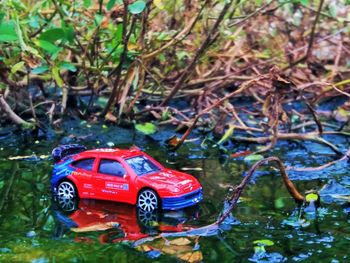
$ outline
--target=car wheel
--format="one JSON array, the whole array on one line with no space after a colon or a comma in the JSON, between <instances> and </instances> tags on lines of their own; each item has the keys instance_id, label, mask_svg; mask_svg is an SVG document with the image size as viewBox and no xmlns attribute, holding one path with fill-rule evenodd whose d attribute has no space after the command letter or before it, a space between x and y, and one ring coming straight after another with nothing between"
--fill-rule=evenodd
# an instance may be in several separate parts
<instances>
[{"instance_id":1,"label":"car wheel","mask_svg":"<svg viewBox=\"0 0 350 263\"><path fill-rule=\"evenodd\" d=\"M152 190L149 189L141 191L138 197L138 207L143 210L149 212L154 210L158 208L159 200L158 202L158 198L157 194Z\"/></svg>"},{"instance_id":2,"label":"car wheel","mask_svg":"<svg viewBox=\"0 0 350 263\"><path fill-rule=\"evenodd\" d=\"M58 186L57 190L57 194L59 199L72 199L77 197L77 194L75 186L70 182L66 181L62 181Z\"/></svg>"}]
</instances>

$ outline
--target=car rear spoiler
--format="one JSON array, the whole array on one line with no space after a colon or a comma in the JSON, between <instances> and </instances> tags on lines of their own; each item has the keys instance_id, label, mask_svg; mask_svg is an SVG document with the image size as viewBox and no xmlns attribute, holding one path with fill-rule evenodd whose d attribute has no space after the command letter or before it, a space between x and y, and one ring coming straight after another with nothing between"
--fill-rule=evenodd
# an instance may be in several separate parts
<instances>
[{"instance_id":1,"label":"car rear spoiler","mask_svg":"<svg viewBox=\"0 0 350 263\"><path fill-rule=\"evenodd\" d=\"M71 144L67 145L61 145L53 149L52 153L52 157L55 163L59 162L60 161L64 158L81 152L85 151L87 148L84 146L76 144Z\"/></svg>"}]
</instances>

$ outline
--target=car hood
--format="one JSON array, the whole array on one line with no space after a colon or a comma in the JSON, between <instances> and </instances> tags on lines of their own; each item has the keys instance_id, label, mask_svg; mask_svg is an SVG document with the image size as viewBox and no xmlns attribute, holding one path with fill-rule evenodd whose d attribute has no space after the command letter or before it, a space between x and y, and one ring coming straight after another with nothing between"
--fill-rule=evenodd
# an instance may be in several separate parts
<instances>
[{"instance_id":1,"label":"car hood","mask_svg":"<svg viewBox=\"0 0 350 263\"><path fill-rule=\"evenodd\" d=\"M169 169L165 169L160 172L143 176L141 177L143 181L150 185L152 187L159 191L167 192L171 193L175 195L179 195L191 192L197 189L201 186L197 179L191 175L173 170Z\"/></svg>"}]
</instances>

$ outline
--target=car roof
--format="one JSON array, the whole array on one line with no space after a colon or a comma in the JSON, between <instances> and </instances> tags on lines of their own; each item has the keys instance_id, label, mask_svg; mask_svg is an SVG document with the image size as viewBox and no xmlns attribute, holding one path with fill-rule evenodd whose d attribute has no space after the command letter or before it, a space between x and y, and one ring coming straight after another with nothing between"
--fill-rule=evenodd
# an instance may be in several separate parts
<instances>
[{"instance_id":1,"label":"car roof","mask_svg":"<svg viewBox=\"0 0 350 263\"><path fill-rule=\"evenodd\" d=\"M141 155L145 154L141 150L137 149L126 149L112 148L114 149L108 148L100 148L102 149L97 149L89 150L82 152L78 154L80 157L87 157L85 158L92 157L98 157L96 156L107 158L120 157L124 159Z\"/></svg>"}]
</instances>

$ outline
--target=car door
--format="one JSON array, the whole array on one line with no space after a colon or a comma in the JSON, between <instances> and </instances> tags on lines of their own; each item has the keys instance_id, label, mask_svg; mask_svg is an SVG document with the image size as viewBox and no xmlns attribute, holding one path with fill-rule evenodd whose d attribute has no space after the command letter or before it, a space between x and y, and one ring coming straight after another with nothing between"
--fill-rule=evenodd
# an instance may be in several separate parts
<instances>
[{"instance_id":1,"label":"car door","mask_svg":"<svg viewBox=\"0 0 350 263\"><path fill-rule=\"evenodd\" d=\"M128 176L125 167L117 159L101 158L99 160L97 172L93 178L97 189L99 194L99 198L107 200L119 201L124 202L130 202L129 198L130 194L130 176Z\"/></svg>"},{"instance_id":2,"label":"car door","mask_svg":"<svg viewBox=\"0 0 350 263\"><path fill-rule=\"evenodd\" d=\"M75 161L70 165L75 169L72 175L74 177L76 186L77 187L79 192L79 196L82 198L93 198L95 195L93 188L92 177L94 173L94 171L93 173L95 161L95 157L88 157L90 158L85 158L79 159Z\"/></svg>"}]
</instances>

